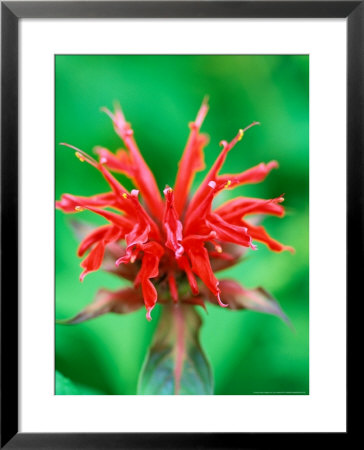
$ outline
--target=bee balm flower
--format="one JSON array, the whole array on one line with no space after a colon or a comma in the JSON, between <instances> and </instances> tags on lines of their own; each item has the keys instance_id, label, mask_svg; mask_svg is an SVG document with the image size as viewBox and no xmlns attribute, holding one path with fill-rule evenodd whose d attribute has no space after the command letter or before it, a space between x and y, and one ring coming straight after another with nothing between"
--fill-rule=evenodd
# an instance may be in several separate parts
<instances>
[{"instance_id":1,"label":"bee balm flower","mask_svg":"<svg viewBox=\"0 0 364 450\"><path fill-rule=\"evenodd\" d=\"M190 123L190 133L184 152L180 161L174 188L167 186L161 195L154 177L137 146L131 126L125 119L120 107L116 107L114 112L104 109L112 121L114 130L124 143L125 149L113 153L102 147L96 147L97 160L81 150L68 144L63 144L73 149L80 161L92 165L106 180L110 188L109 192L87 197L64 194L55 206L68 214L88 210L103 217L108 224L92 230L83 238L78 250L78 255L84 258L81 264L83 270L80 276L81 281L91 272L102 268L132 282L133 286L114 292L100 290L95 301L70 322L75 323L109 312L123 313L133 311L145 305L147 319L151 321L151 313L156 303L177 303L201 305L208 301L233 309L248 308L284 316L276 302L263 289L247 290L231 280L217 280L215 273L238 262L243 253L248 249L257 250L256 242L262 242L275 252L293 249L282 244L270 237L264 227L249 220L252 215L274 215L280 217L284 216L283 199L282 195L268 200L243 197L238 197L216 208L213 207L213 200L222 190L234 188L241 185L262 182L271 170L278 167L277 162L261 163L254 167L237 174L224 175L220 173L227 155L242 139L246 131L259 123L255 122L244 129L240 129L232 141L221 141L222 150L195 193L190 192L196 172L204 169L204 148L209 140L200 130L208 110L208 104L204 100L194 122ZM113 176L112 172L124 174L132 180L136 189L129 191Z\"/></svg>"}]
</instances>

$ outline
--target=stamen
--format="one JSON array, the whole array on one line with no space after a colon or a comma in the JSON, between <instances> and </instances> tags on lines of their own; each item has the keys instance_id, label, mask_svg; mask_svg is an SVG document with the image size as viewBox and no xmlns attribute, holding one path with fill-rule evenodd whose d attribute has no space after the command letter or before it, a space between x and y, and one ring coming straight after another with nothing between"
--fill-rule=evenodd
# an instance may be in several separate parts
<instances>
[{"instance_id":1,"label":"stamen","mask_svg":"<svg viewBox=\"0 0 364 450\"><path fill-rule=\"evenodd\" d=\"M282 194L277 198L275 200L276 201L279 203L285 202L283 201L285 200L284 197L285 194L284 193ZM274 201L274 199L272 200Z\"/></svg>"},{"instance_id":2,"label":"stamen","mask_svg":"<svg viewBox=\"0 0 364 450\"><path fill-rule=\"evenodd\" d=\"M252 123L246 127L242 130L239 130L239 134L241 131L243 134L249 129L253 127L253 126L260 125L260 124L261 123L256 121Z\"/></svg>"},{"instance_id":3,"label":"stamen","mask_svg":"<svg viewBox=\"0 0 364 450\"><path fill-rule=\"evenodd\" d=\"M113 122L115 118L115 117L113 113L107 108L106 107L102 107L101 109L100 107L100 111L101 111L108 115Z\"/></svg>"},{"instance_id":4,"label":"stamen","mask_svg":"<svg viewBox=\"0 0 364 450\"><path fill-rule=\"evenodd\" d=\"M122 196L125 200L126 199L128 198L126 193L123 193Z\"/></svg>"},{"instance_id":5,"label":"stamen","mask_svg":"<svg viewBox=\"0 0 364 450\"><path fill-rule=\"evenodd\" d=\"M134 263L136 259L136 255L134 254L133 254L130 259L130 262L133 263Z\"/></svg>"},{"instance_id":6,"label":"stamen","mask_svg":"<svg viewBox=\"0 0 364 450\"><path fill-rule=\"evenodd\" d=\"M59 145L65 146L75 151L75 156L82 162L86 161L93 166L96 167L98 166L98 162L84 151L72 145L65 143L60 143Z\"/></svg>"},{"instance_id":7,"label":"stamen","mask_svg":"<svg viewBox=\"0 0 364 450\"><path fill-rule=\"evenodd\" d=\"M199 129L201 126L207 114L209 108L208 103L208 96L205 96L203 100L202 104L199 111L198 112L195 122L194 122L190 124L191 128L195 128Z\"/></svg>"},{"instance_id":8,"label":"stamen","mask_svg":"<svg viewBox=\"0 0 364 450\"><path fill-rule=\"evenodd\" d=\"M84 208L80 206L76 206L75 209L76 211L81 212L85 210Z\"/></svg>"},{"instance_id":9,"label":"stamen","mask_svg":"<svg viewBox=\"0 0 364 450\"><path fill-rule=\"evenodd\" d=\"M228 180L224 187L225 188L229 188L232 183L232 181L230 180Z\"/></svg>"},{"instance_id":10,"label":"stamen","mask_svg":"<svg viewBox=\"0 0 364 450\"><path fill-rule=\"evenodd\" d=\"M82 162L85 162L85 160L79 152L77 152L79 151L75 152L75 156Z\"/></svg>"},{"instance_id":11,"label":"stamen","mask_svg":"<svg viewBox=\"0 0 364 450\"><path fill-rule=\"evenodd\" d=\"M218 253L222 253L222 247L218 244L214 243L214 247L215 249Z\"/></svg>"}]
</instances>

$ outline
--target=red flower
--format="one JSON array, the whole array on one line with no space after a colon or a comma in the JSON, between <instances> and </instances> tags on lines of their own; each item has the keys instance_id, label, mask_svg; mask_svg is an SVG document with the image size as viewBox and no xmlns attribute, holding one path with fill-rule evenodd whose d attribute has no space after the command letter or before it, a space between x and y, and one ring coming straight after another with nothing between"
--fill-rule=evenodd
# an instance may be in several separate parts
<instances>
[{"instance_id":1,"label":"red flower","mask_svg":"<svg viewBox=\"0 0 364 450\"><path fill-rule=\"evenodd\" d=\"M272 299L262 290L247 291L231 280L218 281L215 272L235 264L248 248L257 249L253 241L264 242L272 251L294 250L272 239L263 227L249 222L249 216L266 214L283 217L282 196L268 200L240 197L231 200L215 209L212 205L214 199L223 189L232 189L239 185L262 182L272 169L278 167L277 162L262 163L239 174L221 175L220 171L229 152L243 137L246 130L257 124L253 123L239 132L230 142L221 141L222 151L195 193L191 195L190 191L196 171L204 169L204 149L209 139L199 132L209 107L204 100L194 122L190 123L190 134L180 162L174 189L166 187L162 198L153 175L143 158L135 141L133 131L118 106L113 113L104 109L112 120L115 131L123 141L126 149L120 150L115 154L104 148L96 147L99 162L75 147L65 144L76 151L76 156L96 168L108 182L112 191L90 197L82 197L64 194L60 201L56 202L57 207L68 214L86 209L104 217L109 224L93 230L84 237L77 252L80 257L88 254L81 264L83 271L80 276L81 282L88 273L103 268L133 282L134 287L115 292L100 291L94 304L88 307L72 321L77 322L108 312L128 312L140 308L143 300L147 311L147 319L151 321L151 312L158 300L162 303L171 301L203 305L205 300L216 302L225 307L259 309L274 313L278 311ZM110 171L124 174L132 180L138 190L127 191ZM270 306L264 309L264 302L268 302Z\"/></svg>"}]
</instances>

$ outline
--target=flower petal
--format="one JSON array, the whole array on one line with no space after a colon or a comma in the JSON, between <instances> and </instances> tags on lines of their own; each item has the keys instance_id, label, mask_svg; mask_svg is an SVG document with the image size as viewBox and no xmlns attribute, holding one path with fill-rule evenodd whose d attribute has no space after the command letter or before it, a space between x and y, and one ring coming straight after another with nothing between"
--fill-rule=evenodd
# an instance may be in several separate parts
<instances>
[{"instance_id":1,"label":"flower petal","mask_svg":"<svg viewBox=\"0 0 364 450\"><path fill-rule=\"evenodd\" d=\"M279 204L284 200L283 196L278 197L278 198L267 200L255 198L241 197L230 200L217 208L214 212L220 215L225 221L229 222L240 221L241 218L246 215L257 214L268 214L283 217L284 213L284 207Z\"/></svg>"},{"instance_id":2,"label":"flower petal","mask_svg":"<svg viewBox=\"0 0 364 450\"><path fill-rule=\"evenodd\" d=\"M61 210L66 213L75 213L75 207L81 204L86 204L90 206L100 207L113 206L115 205L116 201L114 193L106 193L104 194L100 194L88 197L71 195L72 194L63 194L60 201L56 201L56 208Z\"/></svg>"},{"instance_id":3,"label":"flower petal","mask_svg":"<svg viewBox=\"0 0 364 450\"><path fill-rule=\"evenodd\" d=\"M187 249L188 254L190 258L192 265L192 271L202 280L205 285L216 297L218 302L221 306L225 307L228 306L221 301L220 296L219 282L214 275L210 263L207 251L203 244L199 244Z\"/></svg>"},{"instance_id":4,"label":"flower petal","mask_svg":"<svg viewBox=\"0 0 364 450\"><path fill-rule=\"evenodd\" d=\"M139 264L121 264L117 266L115 263L117 259L119 259L122 254L125 254L125 247L117 243L109 243L105 248L105 253L101 269L125 279L130 281L134 281L136 277L139 270Z\"/></svg>"},{"instance_id":5,"label":"flower petal","mask_svg":"<svg viewBox=\"0 0 364 450\"><path fill-rule=\"evenodd\" d=\"M100 269L126 279L133 282L139 269L138 265L132 264L124 264L117 267L115 266L115 262L121 255L125 254L125 246L117 242L111 242L105 246L105 251L103 260ZM78 252L78 256L83 256L86 250L87 250L98 241L102 239L102 230L107 230L111 225L104 225L106 226L96 228L87 223L74 220L69 223L71 224L77 239L85 242L81 242Z\"/></svg>"},{"instance_id":6,"label":"flower petal","mask_svg":"<svg viewBox=\"0 0 364 450\"><path fill-rule=\"evenodd\" d=\"M203 149L207 144L208 140L207 136L198 133L205 118L209 107L205 98L196 117L196 120L190 124L190 134L180 162L175 184L175 198L176 210L180 215L182 212L196 172L204 169L205 167Z\"/></svg>"},{"instance_id":7,"label":"flower petal","mask_svg":"<svg viewBox=\"0 0 364 450\"><path fill-rule=\"evenodd\" d=\"M252 239L248 232L247 228L243 226L239 226L230 224L222 219L218 214L210 214L208 217L207 223L216 233L218 239L224 241L237 244L245 247L256 248L252 243Z\"/></svg>"},{"instance_id":8,"label":"flower petal","mask_svg":"<svg viewBox=\"0 0 364 450\"><path fill-rule=\"evenodd\" d=\"M166 199L164 215L163 220L163 224L166 234L166 239L165 243L166 247L170 249L174 252L177 259L183 255L184 249L181 243L183 238L182 231L182 224L178 217L174 204L174 200L173 191L171 188L167 187L164 192Z\"/></svg>"},{"instance_id":9,"label":"flower petal","mask_svg":"<svg viewBox=\"0 0 364 450\"><path fill-rule=\"evenodd\" d=\"M243 130L239 130L238 134L237 134L229 144L226 140L221 142L223 149L203 181L198 189L194 195L189 205L187 210L186 217L188 217L197 207L209 193L210 189L209 189L211 181L212 182L216 183L217 176L224 162L229 151L235 146L238 141L242 139L243 134Z\"/></svg>"},{"instance_id":10,"label":"flower petal","mask_svg":"<svg viewBox=\"0 0 364 450\"><path fill-rule=\"evenodd\" d=\"M116 261L115 264L117 266L121 264L125 264L130 262L132 258L133 254L134 246L140 247L147 242L150 230L150 226L138 223L137 223L132 230L132 231L125 236L125 240L127 245L125 254Z\"/></svg>"},{"instance_id":11,"label":"flower petal","mask_svg":"<svg viewBox=\"0 0 364 450\"><path fill-rule=\"evenodd\" d=\"M115 199L114 204L118 206L122 210L126 212L132 213L131 204L125 201L125 196L127 191L121 183L113 177L109 171L100 163L93 159L92 157L82 150L76 147L65 143L60 144L77 151L74 153L81 162L86 162L100 171L112 189L115 195ZM95 205L90 204L94 207Z\"/></svg>"},{"instance_id":12,"label":"flower petal","mask_svg":"<svg viewBox=\"0 0 364 450\"><path fill-rule=\"evenodd\" d=\"M132 162L130 157L125 150L118 150L116 154L112 153L107 149L99 146L94 148L94 152L99 155L99 159L101 164L105 164L110 170L124 174L130 178L134 178L134 170Z\"/></svg>"},{"instance_id":13,"label":"flower petal","mask_svg":"<svg viewBox=\"0 0 364 450\"><path fill-rule=\"evenodd\" d=\"M144 255L142 259L142 266L135 281L135 285L141 284L145 306L146 306L147 312L146 317L149 322L151 319L151 312L157 301L157 291L150 279L158 276L159 272L159 262L164 252L163 247L159 244L155 242L149 242L142 247Z\"/></svg>"},{"instance_id":14,"label":"flower petal","mask_svg":"<svg viewBox=\"0 0 364 450\"><path fill-rule=\"evenodd\" d=\"M247 228L249 234L253 239L264 243L272 250L277 252L288 251L294 253L295 251L293 247L287 246L282 244L270 237L263 226L256 226L244 221L242 221L243 226Z\"/></svg>"},{"instance_id":15,"label":"flower petal","mask_svg":"<svg viewBox=\"0 0 364 450\"><path fill-rule=\"evenodd\" d=\"M80 276L80 281L83 281L87 274L93 271L97 271L101 266L103 260L105 245L103 241L99 241L95 246L90 252L86 258L81 262L81 267L84 269Z\"/></svg>"},{"instance_id":16,"label":"flower petal","mask_svg":"<svg viewBox=\"0 0 364 450\"><path fill-rule=\"evenodd\" d=\"M108 243L113 242L121 238L123 232L117 227L114 226L109 228L103 237L92 249L87 257L81 262L81 267L85 269L80 276L80 281L83 281L84 277L90 272L98 270L101 266L104 257L105 247Z\"/></svg>"},{"instance_id":17,"label":"flower petal","mask_svg":"<svg viewBox=\"0 0 364 450\"><path fill-rule=\"evenodd\" d=\"M196 202L195 208L187 213L186 216L184 228L185 228L185 235L187 236L191 234L195 231L200 229L201 225L205 225L205 220L207 216L211 211L212 203L214 197L216 185L215 181L210 181L207 186L208 190L205 191L205 195L197 204Z\"/></svg>"},{"instance_id":18,"label":"flower petal","mask_svg":"<svg viewBox=\"0 0 364 450\"><path fill-rule=\"evenodd\" d=\"M245 171L240 174L228 174L217 177L217 181L221 186L228 184L230 188L233 188L243 184L250 184L262 182L270 172L273 168L278 168L278 164L276 161L272 161L267 164L261 163L256 166Z\"/></svg>"},{"instance_id":19,"label":"flower petal","mask_svg":"<svg viewBox=\"0 0 364 450\"><path fill-rule=\"evenodd\" d=\"M161 219L163 208L163 202L155 179L150 169L143 158L133 136L133 131L129 123L127 123L119 105L117 105L113 114L107 109L103 107L103 111L107 113L112 120L116 132L123 141L130 154L133 164L133 171L135 183L140 190L142 194L146 204L154 216Z\"/></svg>"},{"instance_id":20,"label":"flower petal","mask_svg":"<svg viewBox=\"0 0 364 450\"><path fill-rule=\"evenodd\" d=\"M89 210L103 217L110 222L125 232L127 232L133 227L133 223L128 217L106 210L104 210L90 206L80 201L76 207L76 211L81 211L85 209Z\"/></svg>"},{"instance_id":21,"label":"flower petal","mask_svg":"<svg viewBox=\"0 0 364 450\"><path fill-rule=\"evenodd\" d=\"M79 249L78 247L77 256L82 257L89 248L96 243L104 238L106 234L112 226L110 225L104 225L106 226L99 227L95 229L84 238L80 244Z\"/></svg>"}]
</instances>

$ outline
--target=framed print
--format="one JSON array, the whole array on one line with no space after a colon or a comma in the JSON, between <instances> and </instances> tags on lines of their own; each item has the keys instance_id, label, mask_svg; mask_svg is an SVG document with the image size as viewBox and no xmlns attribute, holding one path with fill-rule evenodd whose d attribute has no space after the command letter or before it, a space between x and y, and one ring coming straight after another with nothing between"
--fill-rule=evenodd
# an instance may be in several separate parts
<instances>
[{"instance_id":1,"label":"framed print","mask_svg":"<svg viewBox=\"0 0 364 450\"><path fill-rule=\"evenodd\" d=\"M358 282L360 266L353 255L362 241L362 99L363 2L209 2L2 2L2 131L1 436L2 448L138 448L142 447L211 448L259 447L283 433L288 441L331 433L347 439L347 303Z\"/></svg>"},{"instance_id":2,"label":"framed print","mask_svg":"<svg viewBox=\"0 0 364 450\"><path fill-rule=\"evenodd\" d=\"M56 310L58 318L56 333L56 394L63 394L64 374L105 394L208 395L308 395L308 191L309 55L55 55L56 123L56 152ZM100 121L112 121L118 143L121 135L127 149L112 151L103 146L93 146L103 165L98 167L94 156L68 142L76 132L81 135L80 117L91 118L90 109L99 99L85 105L82 114L72 107L81 99L91 99L91 85L95 94L104 91L106 82L113 93L122 97L112 113L108 108L97 109L94 124L85 126L85 145L92 141L89 129L96 129ZM97 331L99 343L112 336L110 344L100 348L101 354L109 351L111 367L102 366L103 375L97 374L96 355L90 359L82 344L77 351L75 345L83 328L72 325L90 322L106 327ZM136 85L145 112L144 127L153 137L139 145L136 131L132 131L125 109L137 96L129 90ZM249 326L241 321L250 314L239 314L243 310L265 313L281 319L253 325L263 340L264 331L271 334L264 344L256 345L252 336L238 335ZM196 101L196 111L187 129L186 144L180 143L178 122L185 116L177 112L180 96L189 93ZM237 125L248 119L248 124L236 129L215 156L211 148L222 140L212 131L224 123L218 112L228 108ZM114 228L105 228L105 219L114 220L118 231L121 226L115 207L134 219L134 208L140 208L139 221L117 233L105 247L99 237ZM283 185L271 199L254 198L286 167L292 202L282 196ZM279 148L285 160L280 163L261 150L264 142L253 142L252 133L263 127L266 120L271 125L266 137L267 146ZM295 306L299 309L290 319L276 299L285 302L284 290L277 288L279 277L284 287L291 280ZM286 356L266 347L286 331L284 352L293 355L285 370L281 365ZM82 239L79 249L81 272L69 263L77 248L68 248L72 232ZM300 227L301 233L295 242L283 243L272 237L276 223L278 232L290 240L290 227ZM270 265L272 270L259 274L247 265L255 260L259 248L262 268ZM109 369L115 376L113 387L101 383ZM106 196L95 194L95 186L105 189L105 178L111 190ZM291 137L278 131L282 128L302 130ZM74 190L84 191L89 185L91 197L73 195ZM174 109L176 120L175 132L167 124ZM154 328L152 338L148 332L143 345L146 321ZM75 161L79 177L70 178L70 167ZM295 322L300 341L290 340ZM237 166L242 168L251 157L251 167L234 174ZM273 85L279 100L267 99ZM121 335L119 315L127 316ZM124 342L128 335L133 344L112 345L116 341ZM250 138L249 151L237 151ZM277 287L274 294L267 293L274 280ZM301 263L297 262L295 247L300 247ZM266 262L259 242L267 247ZM97 292L91 281L100 277ZM233 310L240 318L234 326ZM84 298L94 299L89 305L84 305ZM255 320L265 319L259 314L252 314ZM230 134L230 123L222 134ZM253 345L244 350L243 341ZM159 115L153 127L151 117ZM253 361L265 361L263 368ZM151 265L143 278L149 258ZM185 147L179 157L177 147ZM126 189L131 178L134 187ZM293 146L296 158L289 155ZM267 352L275 355L270 362ZM129 381L124 384L119 373ZM203 218L194 215L195 208ZM279 71L279 81L273 76ZM216 328L221 336L216 340ZM262 123L253 120L257 115Z\"/></svg>"}]
</instances>

